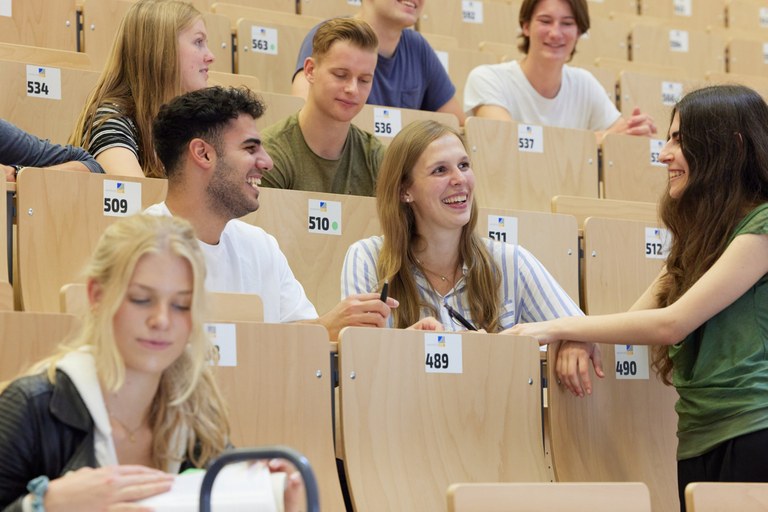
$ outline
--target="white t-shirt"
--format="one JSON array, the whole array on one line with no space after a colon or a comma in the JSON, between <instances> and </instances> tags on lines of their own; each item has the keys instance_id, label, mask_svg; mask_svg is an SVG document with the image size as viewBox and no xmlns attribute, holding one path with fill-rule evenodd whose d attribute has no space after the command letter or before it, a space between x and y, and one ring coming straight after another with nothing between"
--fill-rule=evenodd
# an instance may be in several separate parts
<instances>
[{"instance_id":1,"label":"white t-shirt","mask_svg":"<svg viewBox=\"0 0 768 512\"><path fill-rule=\"evenodd\" d=\"M596 131L605 130L618 120L621 114L611 102L604 89L593 75L584 69L563 66L561 87L556 97L551 99L543 97L535 90L526 77L517 61L510 61L501 64L483 65L474 68L469 74L464 91L464 110L468 115L472 115L472 110L481 105L489 105L500 106L508 111L513 120L523 123Z\"/></svg>"},{"instance_id":2,"label":"white t-shirt","mask_svg":"<svg viewBox=\"0 0 768 512\"><path fill-rule=\"evenodd\" d=\"M302 286L295 278L284 255L281 251L276 239L260 228L235 219L228 222L223 230L218 244L212 245L200 241L201 248L205 256L207 270L206 287L209 292L247 293L259 295L263 301L264 311L264 322L282 323L319 318L316 310L305 294ZM164 202L150 206L144 212L149 214L172 216Z\"/></svg>"}]
</instances>

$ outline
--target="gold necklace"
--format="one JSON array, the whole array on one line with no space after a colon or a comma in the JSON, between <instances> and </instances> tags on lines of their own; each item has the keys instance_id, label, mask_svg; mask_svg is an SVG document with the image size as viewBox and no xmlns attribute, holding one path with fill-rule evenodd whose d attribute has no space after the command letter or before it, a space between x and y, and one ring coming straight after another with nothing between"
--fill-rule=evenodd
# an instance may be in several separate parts
<instances>
[{"instance_id":1,"label":"gold necklace","mask_svg":"<svg viewBox=\"0 0 768 512\"><path fill-rule=\"evenodd\" d=\"M139 425L139 426L133 429L128 428L125 424L108 410L109 416L127 433L129 442L134 444L136 441L136 435L141 429L143 425L143 420Z\"/></svg>"},{"instance_id":2,"label":"gold necklace","mask_svg":"<svg viewBox=\"0 0 768 512\"><path fill-rule=\"evenodd\" d=\"M448 281L448 277L433 271L424 266L421 260L417 258L415 258L418 265L425 271L441 279L441 281L446 282ZM456 272L459 267L458 264L453 272L452 279L455 284L456 278Z\"/></svg>"}]
</instances>

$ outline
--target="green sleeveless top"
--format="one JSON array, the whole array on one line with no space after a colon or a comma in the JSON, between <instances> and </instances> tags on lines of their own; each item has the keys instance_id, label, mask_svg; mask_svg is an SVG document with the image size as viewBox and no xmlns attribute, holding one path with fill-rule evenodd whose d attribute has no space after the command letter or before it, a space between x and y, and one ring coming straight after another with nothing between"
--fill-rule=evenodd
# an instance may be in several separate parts
<instances>
[{"instance_id":1,"label":"green sleeveless top","mask_svg":"<svg viewBox=\"0 0 768 512\"><path fill-rule=\"evenodd\" d=\"M680 395L675 408L678 414L678 460L696 457L711 450L721 443L741 435L768 428L768 275L765 275L731 305L709 320L680 343L668 348L673 364L673 382ZM729 241L742 234L768 234L768 202L751 211L735 229Z\"/></svg>"}]
</instances>

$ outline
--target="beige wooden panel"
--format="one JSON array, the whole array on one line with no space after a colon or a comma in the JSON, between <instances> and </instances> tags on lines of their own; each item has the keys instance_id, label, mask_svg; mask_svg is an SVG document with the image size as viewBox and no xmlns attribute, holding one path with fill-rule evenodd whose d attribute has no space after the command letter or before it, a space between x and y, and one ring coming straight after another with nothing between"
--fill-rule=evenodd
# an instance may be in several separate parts
<instances>
[{"instance_id":1,"label":"beige wooden panel","mask_svg":"<svg viewBox=\"0 0 768 512\"><path fill-rule=\"evenodd\" d=\"M92 65L90 57L84 53L72 51L0 42L0 60L25 63L33 63L44 66L63 67L81 69L91 69Z\"/></svg>"},{"instance_id":2,"label":"beige wooden panel","mask_svg":"<svg viewBox=\"0 0 768 512\"><path fill-rule=\"evenodd\" d=\"M730 512L734 511L745 512L763 512L768 509L768 484L764 483L699 482L690 484L686 487L685 498L688 512Z\"/></svg>"},{"instance_id":3,"label":"beige wooden panel","mask_svg":"<svg viewBox=\"0 0 768 512\"><path fill-rule=\"evenodd\" d=\"M472 2L477 6L482 6L482 22L465 22L462 13L462 0L444 0L435 2L428 2L424 5L419 23L419 31L423 32L453 36L460 34L459 45L464 48L476 50L482 41L493 41L512 45L517 44L516 38L519 30L518 19L519 3L511 3L488 0L476 0Z\"/></svg>"},{"instance_id":4,"label":"beige wooden panel","mask_svg":"<svg viewBox=\"0 0 768 512\"><path fill-rule=\"evenodd\" d=\"M757 0L726 0L727 16L729 29L737 31L747 31L758 34L768 35L768 6L763 1Z\"/></svg>"},{"instance_id":5,"label":"beige wooden panel","mask_svg":"<svg viewBox=\"0 0 768 512\"><path fill-rule=\"evenodd\" d=\"M237 23L238 51L238 73L251 75L259 77L262 86L265 91L287 94L291 93L291 83L295 68L296 59L302 42L308 31L307 28L296 26L272 23L262 21L241 19ZM253 50L253 35L255 30L258 38L258 31L262 28L277 30L277 43L276 54L259 53Z\"/></svg>"},{"instance_id":6,"label":"beige wooden panel","mask_svg":"<svg viewBox=\"0 0 768 512\"><path fill-rule=\"evenodd\" d=\"M59 314L0 311L0 343L3 356L0 360L0 381L10 380L24 372L33 364L53 354L58 344L68 336L77 325L76 318L71 315Z\"/></svg>"},{"instance_id":7,"label":"beige wooden panel","mask_svg":"<svg viewBox=\"0 0 768 512\"><path fill-rule=\"evenodd\" d=\"M399 111L401 119L401 124L403 128L412 122L419 120L426 120L430 119L452 127L457 130L459 129L459 123L457 117L452 114L447 113L424 111L400 108L385 107L366 104L352 121L359 128L375 135L383 144L389 144L397 133L385 133L383 128L377 130L375 126L375 109L382 109L392 116Z\"/></svg>"},{"instance_id":8,"label":"beige wooden panel","mask_svg":"<svg viewBox=\"0 0 768 512\"><path fill-rule=\"evenodd\" d=\"M517 44L508 44L491 41L481 41L478 46L478 49L482 52L495 54L498 58L500 62L511 60L521 60L524 56L517 47Z\"/></svg>"},{"instance_id":9,"label":"beige wooden panel","mask_svg":"<svg viewBox=\"0 0 768 512\"><path fill-rule=\"evenodd\" d=\"M708 85L703 78L679 79L659 73L650 73L627 71L622 71L619 75L619 94L620 104L619 109L625 117L629 117L636 106L641 108L642 112L650 115L654 120L658 130L656 137L665 139L670 122L672 109L675 103L685 94L690 91Z\"/></svg>"},{"instance_id":10,"label":"beige wooden panel","mask_svg":"<svg viewBox=\"0 0 768 512\"><path fill-rule=\"evenodd\" d=\"M359 5L356 5L348 0L298 0L298 8L302 16L310 16L322 18L329 18L339 16L356 14L360 9Z\"/></svg>"},{"instance_id":11,"label":"beige wooden panel","mask_svg":"<svg viewBox=\"0 0 768 512\"><path fill-rule=\"evenodd\" d=\"M164 200L167 186L166 180L142 178L126 178L79 172L43 169L25 168L17 178L18 244L19 273L15 277L20 285L23 309L29 311L59 312L60 308L59 301L59 291L63 285L74 282L82 282L82 271L104 229L119 217L103 216L104 180L141 183L141 209Z\"/></svg>"},{"instance_id":12,"label":"beige wooden panel","mask_svg":"<svg viewBox=\"0 0 768 512\"><path fill-rule=\"evenodd\" d=\"M133 2L129 0L84 0L82 9L83 25L83 49L91 58L94 68L101 70L108 59L112 48L114 39L123 18Z\"/></svg>"},{"instance_id":13,"label":"beige wooden panel","mask_svg":"<svg viewBox=\"0 0 768 512\"><path fill-rule=\"evenodd\" d=\"M7 185L4 177L0 181L0 225L2 228L2 232L0 232L0 283L9 283L9 278L8 265L9 261L8 254L9 239L12 235L12 225L8 223L8 215L7 208L9 199L8 194ZM13 309L13 302L11 301L11 309Z\"/></svg>"},{"instance_id":14,"label":"beige wooden panel","mask_svg":"<svg viewBox=\"0 0 768 512\"><path fill-rule=\"evenodd\" d=\"M702 30L688 29L670 21L669 24L638 24L634 26L631 33L632 49L631 54L632 60L651 64L663 62L667 65L680 68L687 71L691 78L703 78L707 72L717 72L725 70L725 43L721 35L714 33L707 33ZM684 45L678 46L677 42L686 35L688 40L687 51L683 51ZM672 50L673 46L680 50Z\"/></svg>"},{"instance_id":15,"label":"beige wooden panel","mask_svg":"<svg viewBox=\"0 0 768 512\"><path fill-rule=\"evenodd\" d=\"M725 6L723 0L688 0L687 5L691 6L689 12L685 9L686 3L673 0L640 0L641 14L670 19L677 23L682 24L690 28L704 29L709 28L725 28Z\"/></svg>"},{"instance_id":16,"label":"beige wooden panel","mask_svg":"<svg viewBox=\"0 0 768 512\"><path fill-rule=\"evenodd\" d=\"M612 70L618 75L622 71L631 71L644 73L661 74L671 79L685 79L690 76L686 71L679 68L661 65L658 63L651 63L599 57L594 59L593 64L595 68Z\"/></svg>"},{"instance_id":17,"label":"beige wooden panel","mask_svg":"<svg viewBox=\"0 0 768 512\"><path fill-rule=\"evenodd\" d=\"M215 58L209 70L226 73L234 73L232 39L233 32L231 28L231 23L228 17L223 15L206 12L202 14L208 35L208 45Z\"/></svg>"},{"instance_id":18,"label":"beige wooden panel","mask_svg":"<svg viewBox=\"0 0 768 512\"><path fill-rule=\"evenodd\" d=\"M470 117L464 125L476 179L475 191L479 206L487 207L549 211L551 196L562 194L598 197L597 147L594 134L588 131L543 127L543 153L521 152L518 148L518 123Z\"/></svg>"},{"instance_id":19,"label":"beige wooden panel","mask_svg":"<svg viewBox=\"0 0 768 512\"><path fill-rule=\"evenodd\" d=\"M602 175L604 198L612 199L657 203L666 192L668 180L668 173L667 166L659 163L653 164L652 160L658 161L659 157L657 151L651 151L655 141L646 137L638 137L620 134L610 134L602 140L603 169ZM664 138L666 130L661 126L661 122L657 122L660 132L657 136L659 139Z\"/></svg>"},{"instance_id":20,"label":"beige wooden panel","mask_svg":"<svg viewBox=\"0 0 768 512\"><path fill-rule=\"evenodd\" d=\"M607 95L613 104L616 104L616 98L619 74L618 72L610 68L602 67L598 67L590 65L586 65L584 66L578 66L590 72L598 81L603 87Z\"/></svg>"},{"instance_id":21,"label":"beige wooden panel","mask_svg":"<svg viewBox=\"0 0 768 512\"><path fill-rule=\"evenodd\" d=\"M376 214L375 199L371 197L351 196L300 191L262 188L260 192L260 209L241 219L247 223L259 226L276 238L297 280L302 284L309 299L321 315L337 305L340 299L340 278L345 254L349 245L363 238L381 234L380 225ZM342 213L340 235L311 233L308 229L309 200L339 201Z\"/></svg>"},{"instance_id":22,"label":"beige wooden panel","mask_svg":"<svg viewBox=\"0 0 768 512\"><path fill-rule=\"evenodd\" d=\"M763 39L748 39L734 38L729 41L728 46L728 73L756 75L768 79L768 32Z\"/></svg>"},{"instance_id":23,"label":"beige wooden panel","mask_svg":"<svg viewBox=\"0 0 768 512\"><path fill-rule=\"evenodd\" d=\"M629 60L628 41L630 30L630 22L623 18L613 19L595 16L590 19L590 30L579 39L576 48L576 52L570 64L577 65L583 64L591 65L597 57Z\"/></svg>"},{"instance_id":24,"label":"beige wooden panel","mask_svg":"<svg viewBox=\"0 0 768 512\"><path fill-rule=\"evenodd\" d=\"M615 13L635 15L639 14L639 0L587 0L590 16L608 16Z\"/></svg>"},{"instance_id":25,"label":"beige wooden panel","mask_svg":"<svg viewBox=\"0 0 768 512\"><path fill-rule=\"evenodd\" d=\"M46 47L72 51L77 51L77 17L75 0L14 0L7 3L11 5L11 17L0 16L0 41L19 44Z\"/></svg>"},{"instance_id":26,"label":"beige wooden panel","mask_svg":"<svg viewBox=\"0 0 768 512\"><path fill-rule=\"evenodd\" d=\"M655 224L659 223L659 217L656 203L603 199L598 199L573 196L555 196L552 200L552 212L571 215L576 218L579 229L583 229L584 222L589 217L597 217L635 220Z\"/></svg>"},{"instance_id":27,"label":"beige wooden panel","mask_svg":"<svg viewBox=\"0 0 768 512\"><path fill-rule=\"evenodd\" d=\"M480 208L477 231L480 236L498 239L498 235L491 234L489 227L489 217L513 217L517 219L518 240L502 240L510 243L518 243L530 251L540 261L575 302L579 303L578 260L578 229L576 218L570 215L559 215L550 213L488 208Z\"/></svg>"},{"instance_id":28,"label":"beige wooden panel","mask_svg":"<svg viewBox=\"0 0 768 512\"><path fill-rule=\"evenodd\" d=\"M14 310L14 293L12 285L6 281L4 282L0 281L0 310L10 311Z\"/></svg>"},{"instance_id":29,"label":"beige wooden panel","mask_svg":"<svg viewBox=\"0 0 768 512\"><path fill-rule=\"evenodd\" d=\"M331 393L332 389L328 334L322 326L299 324L260 324L252 322L236 323L237 341L237 367L217 367L216 377L228 406L233 443L240 447L277 444L291 446L307 457L318 480L322 510L340 511L344 509L333 448Z\"/></svg>"},{"instance_id":30,"label":"beige wooden panel","mask_svg":"<svg viewBox=\"0 0 768 512\"><path fill-rule=\"evenodd\" d=\"M468 75L475 67L485 64L495 64L502 61L496 54L477 50L472 50L461 48L455 48L441 49L435 48L436 53L443 63L447 63L447 71L450 78L456 89L456 96L460 104L463 106L464 89Z\"/></svg>"},{"instance_id":31,"label":"beige wooden panel","mask_svg":"<svg viewBox=\"0 0 768 512\"><path fill-rule=\"evenodd\" d=\"M88 95L94 86L99 74L93 71L60 68L61 78L61 100L27 96L27 65L36 65L36 63L6 62L0 61L0 89L4 93L0 95L0 117L37 136L61 144L66 142Z\"/></svg>"},{"instance_id":32,"label":"beige wooden panel","mask_svg":"<svg viewBox=\"0 0 768 512\"><path fill-rule=\"evenodd\" d=\"M717 84L741 84L756 90L762 97L768 101L768 77L757 76L753 75L745 74L719 73L712 73L707 76L708 83Z\"/></svg>"},{"instance_id":33,"label":"beige wooden panel","mask_svg":"<svg viewBox=\"0 0 768 512\"><path fill-rule=\"evenodd\" d=\"M649 486L654 512L675 512L679 510L676 480L676 417L674 406L677 396L674 388L663 385L651 371L649 380L616 380L614 345L600 345L607 377L593 380L593 395L587 399L574 397L561 386L553 385L548 387L549 423L553 465L556 479L563 482L602 481L640 481ZM584 288L587 314L604 314L627 310L658 274L664 261L645 257L645 228L659 225L649 223L592 217L586 221L584 232ZM549 359L549 383L555 383L554 361ZM555 356L551 350L547 357Z\"/></svg>"},{"instance_id":34,"label":"beige wooden panel","mask_svg":"<svg viewBox=\"0 0 768 512\"><path fill-rule=\"evenodd\" d=\"M211 71L209 74L208 86L221 86L226 87L230 86L237 87L245 86L253 91L260 91L260 82L257 77L246 75L241 75L232 73L228 73Z\"/></svg>"},{"instance_id":35,"label":"beige wooden panel","mask_svg":"<svg viewBox=\"0 0 768 512\"><path fill-rule=\"evenodd\" d=\"M273 10L262 8L241 6L235 3L225 2L221 3L217 2L212 4L211 11L215 13L224 15L228 17L232 23L233 30L237 30L237 24L239 19L244 18L254 20L258 23L272 23L303 27L306 29L305 34L313 27L324 20L324 18L306 15L299 15L289 11ZM244 43L241 40L239 44L241 51ZM249 35L247 42L251 39Z\"/></svg>"},{"instance_id":36,"label":"beige wooden panel","mask_svg":"<svg viewBox=\"0 0 768 512\"><path fill-rule=\"evenodd\" d=\"M296 0L228 0L227 4L235 5L244 9L259 9L285 13L296 14ZM213 6L217 4L216 0L197 0L209 6L206 10L213 12L218 12Z\"/></svg>"},{"instance_id":37,"label":"beige wooden panel","mask_svg":"<svg viewBox=\"0 0 768 512\"><path fill-rule=\"evenodd\" d=\"M304 104L304 99L299 97L286 94L262 92L260 94L267 106L266 113L259 119L258 124L259 129L261 130L297 112Z\"/></svg>"},{"instance_id":38,"label":"beige wooden panel","mask_svg":"<svg viewBox=\"0 0 768 512\"><path fill-rule=\"evenodd\" d=\"M259 295L249 294L214 292L208 292L208 306L207 321L229 322L238 321L263 321L263 303ZM71 283L63 286L60 291L60 304L61 312L71 314L80 317L87 313L89 307L86 284L82 283Z\"/></svg>"},{"instance_id":39,"label":"beige wooden panel","mask_svg":"<svg viewBox=\"0 0 768 512\"><path fill-rule=\"evenodd\" d=\"M650 497L647 486L642 483L467 483L451 485L448 490L448 512L549 512L557 510L567 510L571 512L615 512L618 508L624 512L651 512Z\"/></svg>"},{"instance_id":40,"label":"beige wooden panel","mask_svg":"<svg viewBox=\"0 0 768 512\"><path fill-rule=\"evenodd\" d=\"M340 367L341 425L347 477L355 510L375 511L446 511L446 490L451 483L467 481L547 481L542 441L539 349L531 339L474 333L462 333L462 373L434 374L425 372L425 336L431 335L420 331L380 329L347 328L342 331L339 347Z\"/></svg>"}]
</instances>

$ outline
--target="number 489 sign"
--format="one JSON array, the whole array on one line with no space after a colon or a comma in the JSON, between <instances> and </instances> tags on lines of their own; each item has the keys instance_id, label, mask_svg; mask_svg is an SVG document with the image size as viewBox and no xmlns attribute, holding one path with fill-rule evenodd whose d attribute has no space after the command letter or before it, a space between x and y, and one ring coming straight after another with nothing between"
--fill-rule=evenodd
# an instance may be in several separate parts
<instances>
[{"instance_id":1,"label":"number 489 sign","mask_svg":"<svg viewBox=\"0 0 768 512\"><path fill-rule=\"evenodd\" d=\"M424 337L425 347L425 358L424 363L426 373L463 373L462 356L462 338L460 334L437 333L425 333Z\"/></svg>"}]
</instances>

